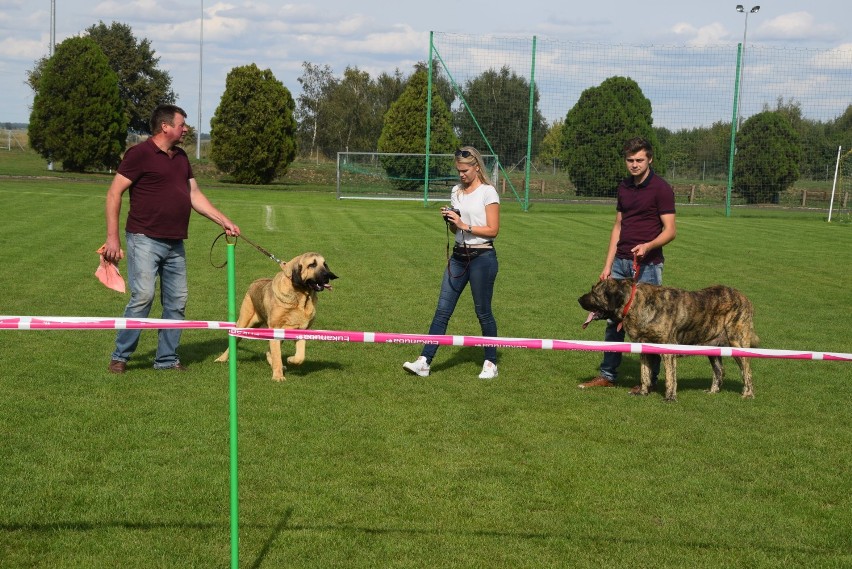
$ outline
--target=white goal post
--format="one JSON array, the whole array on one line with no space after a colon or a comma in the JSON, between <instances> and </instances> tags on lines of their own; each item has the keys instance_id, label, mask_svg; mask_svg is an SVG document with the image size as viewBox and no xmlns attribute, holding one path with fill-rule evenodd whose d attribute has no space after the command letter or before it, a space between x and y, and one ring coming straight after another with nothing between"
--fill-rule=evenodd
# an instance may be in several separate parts
<instances>
[{"instance_id":1,"label":"white goal post","mask_svg":"<svg viewBox=\"0 0 852 569\"><path fill-rule=\"evenodd\" d=\"M427 204L431 201L448 201L451 189L458 181L458 174L454 167L455 159L454 154L429 154L428 185L426 181L426 154L403 153L355 152L337 152L336 181L338 199L411 200L422 201ZM498 188L499 163L496 155L482 155L491 184Z\"/></svg>"}]
</instances>

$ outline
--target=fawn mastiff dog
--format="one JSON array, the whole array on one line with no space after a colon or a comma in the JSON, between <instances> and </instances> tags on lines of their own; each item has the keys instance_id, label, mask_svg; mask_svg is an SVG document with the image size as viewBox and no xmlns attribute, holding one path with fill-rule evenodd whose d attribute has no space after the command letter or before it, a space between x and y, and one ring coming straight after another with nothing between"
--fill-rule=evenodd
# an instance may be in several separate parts
<instances>
[{"instance_id":1,"label":"fawn mastiff dog","mask_svg":"<svg viewBox=\"0 0 852 569\"><path fill-rule=\"evenodd\" d=\"M236 326L240 328L247 328L264 326L277 329L308 329L314 320L317 303L317 293L326 289L331 289L330 281L337 278L330 270L323 256L313 251L298 256L281 265L281 270L272 278L260 278L251 283L242 301ZM284 368L281 352L281 340L269 340L270 346L266 356L272 368L272 378L276 381L285 381ZM296 340L295 354L287 359L288 364L299 365L305 360L305 340ZM229 348L214 361L227 362L229 358Z\"/></svg>"},{"instance_id":2,"label":"fawn mastiff dog","mask_svg":"<svg viewBox=\"0 0 852 569\"><path fill-rule=\"evenodd\" d=\"M578 299L579 304L590 313L586 322L605 318L622 323L627 334L634 342L691 345L726 346L744 348L757 347L759 340L753 329L753 306L747 297L735 289L720 284L696 291L690 291L645 283L636 283L629 279L618 280L609 278L596 283L589 292ZM666 377L665 399L669 401L677 400L676 355L662 355ZM748 358L734 357L743 377L742 398L754 398L750 365ZM714 375L709 393L719 392L725 375L721 356L709 356ZM648 355L641 354L641 395L647 395L651 384L651 369Z\"/></svg>"}]
</instances>

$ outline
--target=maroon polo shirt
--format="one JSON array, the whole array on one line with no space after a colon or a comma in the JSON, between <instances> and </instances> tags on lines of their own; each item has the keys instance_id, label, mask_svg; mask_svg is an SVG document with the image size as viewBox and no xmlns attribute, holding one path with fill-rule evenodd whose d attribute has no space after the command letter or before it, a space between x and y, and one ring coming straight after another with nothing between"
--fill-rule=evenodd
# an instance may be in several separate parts
<instances>
[{"instance_id":1,"label":"maroon polo shirt","mask_svg":"<svg viewBox=\"0 0 852 569\"><path fill-rule=\"evenodd\" d=\"M675 213L675 201L673 189L664 179L658 176L651 170L647 178L639 185L635 184L632 176L625 178L619 185L617 195L617 210L622 216L620 237L617 245L616 258L633 260L631 249L640 244L650 242L664 230L660 215ZM663 248L659 247L651 251L642 259L643 263L658 264L664 261Z\"/></svg>"},{"instance_id":2,"label":"maroon polo shirt","mask_svg":"<svg viewBox=\"0 0 852 569\"><path fill-rule=\"evenodd\" d=\"M188 157L182 148L176 147L172 156L161 150L150 138L128 149L117 171L131 181L130 192L130 207L125 228L129 233L140 233L152 238L167 239L186 239L188 235L188 226L191 209L191 204L189 180L194 178Z\"/></svg>"}]
</instances>

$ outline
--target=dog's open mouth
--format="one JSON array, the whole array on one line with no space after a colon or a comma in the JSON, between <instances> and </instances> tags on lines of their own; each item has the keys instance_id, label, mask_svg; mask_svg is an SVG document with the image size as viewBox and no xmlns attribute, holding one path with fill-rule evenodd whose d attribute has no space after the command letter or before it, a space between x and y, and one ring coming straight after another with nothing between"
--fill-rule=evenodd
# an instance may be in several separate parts
<instances>
[{"instance_id":1,"label":"dog's open mouth","mask_svg":"<svg viewBox=\"0 0 852 569\"><path fill-rule=\"evenodd\" d=\"M599 312L591 311L588 315L585 321L582 326L584 330L592 321L606 319L605 315Z\"/></svg>"}]
</instances>

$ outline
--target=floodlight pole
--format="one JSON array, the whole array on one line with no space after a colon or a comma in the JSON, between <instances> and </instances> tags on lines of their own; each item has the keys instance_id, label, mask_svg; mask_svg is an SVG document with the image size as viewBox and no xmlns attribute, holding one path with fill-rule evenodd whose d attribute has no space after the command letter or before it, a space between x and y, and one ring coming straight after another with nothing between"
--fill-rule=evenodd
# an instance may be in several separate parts
<instances>
[{"instance_id":1,"label":"floodlight pole","mask_svg":"<svg viewBox=\"0 0 852 569\"><path fill-rule=\"evenodd\" d=\"M51 10L50 33L49 58L52 57L55 50L55 0L51 0ZM49 171L53 171L53 162L50 158L47 167Z\"/></svg>"},{"instance_id":2,"label":"floodlight pole","mask_svg":"<svg viewBox=\"0 0 852 569\"><path fill-rule=\"evenodd\" d=\"M198 100L197 123L196 130L197 136L196 155L196 159L200 161L201 155L201 129L202 113L201 109L202 103L202 80L203 58L203 23L204 15L203 0L201 0L200 25L199 56L199 61Z\"/></svg>"},{"instance_id":3,"label":"floodlight pole","mask_svg":"<svg viewBox=\"0 0 852 569\"><path fill-rule=\"evenodd\" d=\"M744 64L747 34L747 27L748 17L750 13L757 13L760 9L760 5L755 5L747 13L742 5L737 5L736 8L737 12L744 13L745 15L744 31L743 36L742 61L743 62L740 67L739 90L738 99L740 102L740 109L742 101L741 97L743 80L742 76ZM740 111L737 122L737 129L738 131L742 121L742 114Z\"/></svg>"},{"instance_id":4,"label":"floodlight pole","mask_svg":"<svg viewBox=\"0 0 852 569\"><path fill-rule=\"evenodd\" d=\"M51 0L51 12L50 35L50 42L49 57L52 57L55 47L55 0Z\"/></svg>"}]
</instances>

